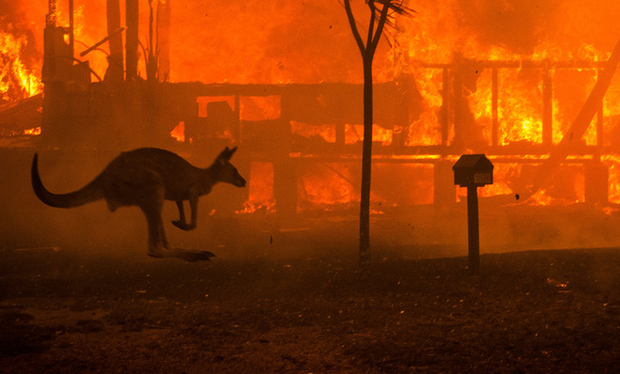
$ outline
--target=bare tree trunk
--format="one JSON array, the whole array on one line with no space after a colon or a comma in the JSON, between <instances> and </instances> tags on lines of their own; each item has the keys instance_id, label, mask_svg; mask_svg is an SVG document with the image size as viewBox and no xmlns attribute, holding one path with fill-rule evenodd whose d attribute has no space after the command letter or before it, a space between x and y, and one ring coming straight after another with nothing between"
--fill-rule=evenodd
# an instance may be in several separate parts
<instances>
[{"instance_id":1,"label":"bare tree trunk","mask_svg":"<svg viewBox=\"0 0 620 374\"><path fill-rule=\"evenodd\" d=\"M372 149L373 109L373 91L372 68L372 56L364 56L363 62L364 76L364 94L363 98L364 108L364 129L362 159L362 175L361 190L360 213L360 263L364 264L368 264L370 257L369 251L370 245L370 203L371 181Z\"/></svg>"},{"instance_id":2,"label":"bare tree trunk","mask_svg":"<svg viewBox=\"0 0 620 374\"><path fill-rule=\"evenodd\" d=\"M365 45L358 30L349 0L344 0L344 5L353 34L363 59L364 85L364 130L362 160L362 175L360 209L360 262L363 267L369 263L370 257L369 251L370 245L370 203L371 181L373 119L373 89L372 66L374 55L389 13L390 9L403 12L402 4L396 5L389 0L367 0L366 3L370 11L370 18ZM382 7L377 19L377 9L374 1L381 3Z\"/></svg>"}]
</instances>

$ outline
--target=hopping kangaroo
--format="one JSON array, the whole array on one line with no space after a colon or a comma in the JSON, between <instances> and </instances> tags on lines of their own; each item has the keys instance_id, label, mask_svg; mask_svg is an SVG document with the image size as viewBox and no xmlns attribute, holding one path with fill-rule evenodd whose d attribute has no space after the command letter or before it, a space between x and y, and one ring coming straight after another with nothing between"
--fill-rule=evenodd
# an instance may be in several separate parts
<instances>
[{"instance_id":1,"label":"hopping kangaroo","mask_svg":"<svg viewBox=\"0 0 620 374\"><path fill-rule=\"evenodd\" d=\"M38 154L34 155L31 171L32 186L37 197L47 205L60 208L71 208L102 199L106 201L111 212L122 206L139 206L146 217L148 225L148 255L155 257L177 257L190 261L207 260L214 255L207 251L191 251L170 248L165 236L161 214L164 200L171 200L176 202L179 212L179 220L171 222L177 227L183 230L193 230L197 223L197 209L199 197L208 194L216 183L225 182L238 187L245 187L246 181L229 161L237 148L230 149L226 147L219 155L210 167L203 169L195 167L179 156L169 151L153 148L144 148L122 153L108 164L106 168L86 186L74 192L63 194L55 194L47 190L43 185L38 172ZM184 200L189 200L191 211L191 222L187 223L183 206Z\"/></svg>"}]
</instances>

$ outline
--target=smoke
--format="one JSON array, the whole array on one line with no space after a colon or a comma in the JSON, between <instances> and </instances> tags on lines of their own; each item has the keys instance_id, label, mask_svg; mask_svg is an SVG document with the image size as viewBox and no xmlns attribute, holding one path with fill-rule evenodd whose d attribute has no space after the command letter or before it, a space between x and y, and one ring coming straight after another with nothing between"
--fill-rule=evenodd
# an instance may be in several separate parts
<instances>
[{"instance_id":1,"label":"smoke","mask_svg":"<svg viewBox=\"0 0 620 374\"><path fill-rule=\"evenodd\" d=\"M256 0L250 1L206 2L194 1L169 1L172 8L170 33L171 77L173 81L200 81L206 83L314 83L327 81L362 82L361 61L343 9L339 2L316 0L267 2ZM409 3L416 12L412 18L399 18L397 28L405 33L406 38L419 39L415 44L398 36L398 43L417 59L436 62L442 53L451 54L458 47L475 42L484 49L502 47L519 54L531 54L543 46L575 56L585 44L600 52L609 52L620 35L617 18L620 13L620 4L611 0L593 3L582 0L522 0L436 1L424 0ZM3 2L0 6L0 27L29 35L24 58L41 59L42 35L48 3L32 0L16 2ZM105 17L105 2L76 3L76 48L78 52L107 36ZM389 79L395 64L388 42L382 42L376 56L375 73L382 79ZM105 53L95 51L86 56L91 66L100 76L104 74L107 62ZM148 7L142 3L139 38L145 44L148 31ZM59 24L66 26L68 22L66 3L58 2ZM361 25L366 19L363 6L359 6Z\"/></svg>"},{"instance_id":2,"label":"smoke","mask_svg":"<svg viewBox=\"0 0 620 374\"><path fill-rule=\"evenodd\" d=\"M146 250L146 226L139 210L119 210L118 214L110 214L104 202L98 202L72 209L58 209L49 207L40 202L33 193L30 181L30 164L32 160L33 151L12 149L3 151L0 157L3 167L0 176L4 182L0 184L0 202L4 208L0 218L0 232L3 248L14 248L58 247L63 249L82 250L86 253L109 251L117 253L124 251L130 253L139 249L143 254ZM76 190L91 180L100 170L102 162L85 157L81 158L79 152L72 155L43 152L40 156L40 171L44 184L52 191L61 193Z\"/></svg>"},{"instance_id":3,"label":"smoke","mask_svg":"<svg viewBox=\"0 0 620 374\"><path fill-rule=\"evenodd\" d=\"M175 81L200 81L206 83L313 83L327 81L357 83L362 81L361 61L342 7L335 1L314 0L273 2L238 0L225 2L173 1L171 35L171 78ZM617 19L620 14L620 3L610 0L593 3L585 0L481 0L477 1L455 0L445 2L425 0L409 4L417 12L412 18L398 20L398 46L409 49L414 58L429 62L444 62L459 45L482 47L474 57L489 58L488 49L498 46L518 54L528 55L550 46L561 52L561 57L583 56L584 45L599 53L609 51L620 35ZM111 214L103 202L65 211L42 206L31 193L28 173L31 154L19 154L20 159L3 161L2 180L12 182L2 184L0 194L5 211L0 220L4 244L13 247L58 244L144 252L146 247L146 224L140 210L131 207ZM419 204L408 212L399 211L398 217L373 215L373 244L378 246L410 248L431 248L446 255L463 255L466 241L466 212L462 202L450 210L430 205L430 170L413 167L396 170L390 166L380 166L374 170L380 179L373 183L373 208L379 210L398 202ZM497 204L486 206L481 201L481 230L482 250L509 250L575 246L604 246L616 244L611 231L618 217L593 210L586 215L564 214L560 208L543 211L537 208L512 206L504 208ZM247 232L247 242L255 240L258 254L267 251L293 251L286 245L317 247L336 240L350 244L355 242L355 216L327 213L329 220L286 222L300 231L280 231L275 217L265 218L265 222L248 224L226 219L209 219L210 208L201 208L199 230L189 233L179 232L167 222L177 217L174 207L167 202L164 214L167 233L173 245L217 251L203 246L216 246L236 240L235 233ZM0 28L27 37L24 59L40 62L46 1L0 2ZM52 161L41 159L41 173L47 186L58 193L81 187L102 170L108 160L74 160L72 155ZM78 6L78 50L106 36L104 2L88 2ZM396 64L386 41L382 41L374 66L378 76L389 78ZM87 56L101 77L106 66L104 53L95 51ZM561 102L586 96L585 88L577 95L567 87L556 91ZM148 13L143 6L140 39L145 43ZM66 24L66 11L60 1L61 23ZM343 187L359 186L357 175L351 184ZM577 109L581 103L576 99L570 104ZM315 198L310 191L305 191L309 201ZM216 192L204 200L217 199ZM308 175L317 175L317 170L309 170ZM563 92L570 92L570 97L562 98Z\"/></svg>"},{"instance_id":4,"label":"smoke","mask_svg":"<svg viewBox=\"0 0 620 374\"><path fill-rule=\"evenodd\" d=\"M539 44L550 45L575 53L585 43L603 51L609 51L620 36L620 32L614 15L620 14L620 7L616 1L601 1L594 3L581 0L504 0L500 1L488 0L474 2L459 0L460 24L463 28L475 34L480 42L485 45L501 45L517 53L529 54L534 52Z\"/></svg>"},{"instance_id":5,"label":"smoke","mask_svg":"<svg viewBox=\"0 0 620 374\"><path fill-rule=\"evenodd\" d=\"M519 0L485 1L474 2L463 0L458 1L461 14L460 24L465 29L476 35L481 44L490 46L501 45L515 52L523 54L533 53L535 49L541 40L549 39L554 33L553 26L558 15L557 10L559 5L566 2L558 0Z\"/></svg>"}]
</instances>

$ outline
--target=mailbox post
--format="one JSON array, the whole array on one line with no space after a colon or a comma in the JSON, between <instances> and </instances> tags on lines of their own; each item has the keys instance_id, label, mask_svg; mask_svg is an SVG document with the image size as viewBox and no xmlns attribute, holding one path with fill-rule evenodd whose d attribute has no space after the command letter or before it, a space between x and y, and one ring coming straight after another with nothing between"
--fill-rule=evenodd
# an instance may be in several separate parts
<instances>
[{"instance_id":1,"label":"mailbox post","mask_svg":"<svg viewBox=\"0 0 620 374\"><path fill-rule=\"evenodd\" d=\"M467 187L468 232L468 242L469 246L468 261L470 271L474 273L478 273L480 264L479 257L479 226L478 205L477 188L489 184L493 184L493 164L488 160L484 154L474 154L470 155L462 155L453 167L455 185L459 185L462 187Z\"/></svg>"}]
</instances>

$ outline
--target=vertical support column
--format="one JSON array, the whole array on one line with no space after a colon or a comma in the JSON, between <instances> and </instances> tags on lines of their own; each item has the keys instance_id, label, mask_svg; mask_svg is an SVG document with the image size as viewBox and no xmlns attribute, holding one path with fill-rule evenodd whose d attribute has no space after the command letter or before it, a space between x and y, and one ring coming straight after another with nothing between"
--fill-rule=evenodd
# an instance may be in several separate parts
<instances>
[{"instance_id":1,"label":"vertical support column","mask_svg":"<svg viewBox=\"0 0 620 374\"><path fill-rule=\"evenodd\" d=\"M110 79L114 82L121 82L124 78L124 72L123 61L124 57L123 48L123 40L122 33L113 33L121 27L121 21L120 4L119 0L107 0L107 29L108 35L111 35L109 41L110 54L108 58L109 66L105 79Z\"/></svg>"},{"instance_id":2,"label":"vertical support column","mask_svg":"<svg viewBox=\"0 0 620 374\"><path fill-rule=\"evenodd\" d=\"M345 143L346 143L345 138L345 127L345 123L341 122L335 124L336 139L335 141L338 148L344 147Z\"/></svg>"},{"instance_id":3,"label":"vertical support column","mask_svg":"<svg viewBox=\"0 0 620 374\"><path fill-rule=\"evenodd\" d=\"M279 125L280 129L279 134L282 134L282 141L281 146L271 150L271 157L273 161L274 173L273 191L276 202L276 212L279 218L281 224L287 224L288 219L297 212L297 183L299 163L290 157L292 138L290 120L292 111L290 94L281 93L281 116Z\"/></svg>"},{"instance_id":4,"label":"vertical support column","mask_svg":"<svg viewBox=\"0 0 620 374\"><path fill-rule=\"evenodd\" d=\"M493 66L492 71L492 146L499 146L499 131L498 108L498 93L499 89L498 80L498 68Z\"/></svg>"},{"instance_id":5,"label":"vertical support column","mask_svg":"<svg viewBox=\"0 0 620 374\"><path fill-rule=\"evenodd\" d=\"M138 0L126 0L126 23L127 27L126 34L126 79L128 82L137 78L139 35L139 4Z\"/></svg>"},{"instance_id":6,"label":"vertical support column","mask_svg":"<svg viewBox=\"0 0 620 374\"><path fill-rule=\"evenodd\" d=\"M49 0L48 5L48 13L46 16L46 26L52 27L56 27L56 15L57 9L56 0Z\"/></svg>"},{"instance_id":7,"label":"vertical support column","mask_svg":"<svg viewBox=\"0 0 620 374\"><path fill-rule=\"evenodd\" d=\"M605 144L604 143L605 139L604 134L604 104L603 100L601 100L597 114L596 130L597 132L597 152L600 156L601 151ZM599 71L598 74L602 74L602 71Z\"/></svg>"},{"instance_id":8,"label":"vertical support column","mask_svg":"<svg viewBox=\"0 0 620 374\"><path fill-rule=\"evenodd\" d=\"M234 134L233 134L236 144L241 144L243 140L242 137L241 129L240 104L240 95L235 95L234 98L234 108L233 110L235 117Z\"/></svg>"},{"instance_id":9,"label":"vertical support column","mask_svg":"<svg viewBox=\"0 0 620 374\"><path fill-rule=\"evenodd\" d=\"M437 161L434 165L434 179L433 202L437 207L447 207L455 203L456 199L455 186L451 183L452 173L451 162L444 159Z\"/></svg>"},{"instance_id":10,"label":"vertical support column","mask_svg":"<svg viewBox=\"0 0 620 374\"><path fill-rule=\"evenodd\" d=\"M295 162L285 155L281 155L280 157L274 160L274 177L273 190L276 203L276 210L278 217L282 218L282 223L285 223L288 218L296 213L297 209L297 166Z\"/></svg>"},{"instance_id":11,"label":"vertical support column","mask_svg":"<svg viewBox=\"0 0 620 374\"><path fill-rule=\"evenodd\" d=\"M553 142L553 101L552 74L547 61L543 70L543 83L542 87L543 103L543 116L542 120L543 124L543 145L547 146L551 146Z\"/></svg>"},{"instance_id":12,"label":"vertical support column","mask_svg":"<svg viewBox=\"0 0 620 374\"><path fill-rule=\"evenodd\" d=\"M395 101L394 114L393 140L391 146L391 152L394 154L402 154L407 140L410 125L409 121L412 104L414 100L413 98L414 94L418 93L413 77L409 74L401 74L395 84L395 91L397 96Z\"/></svg>"},{"instance_id":13,"label":"vertical support column","mask_svg":"<svg viewBox=\"0 0 620 374\"><path fill-rule=\"evenodd\" d=\"M479 272L480 263L479 254L479 225L478 204L477 187L474 185L468 185L467 190L468 225L468 242L469 246L468 263L469 271L475 274Z\"/></svg>"},{"instance_id":14,"label":"vertical support column","mask_svg":"<svg viewBox=\"0 0 620 374\"><path fill-rule=\"evenodd\" d=\"M169 38L170 30L171 8L171 0L164 0L166 1L159 0L157 8L157 25L158 29L157 36L158 34L157 41L159 49L158 64L158 76L160 81L169 81L170 65L170 36Z\"/></svg>"},{"instance_id":15,"label":"vertical support column","mask_svg":"<svg viewBox=\"0 0 620 374\"><path fill-rule=\"evenodd\" d=\"M587 204L596 204L602 206L608 204L609 196L608 190L609 170L607 166L600 161L600 156L595 156L595 159L590 163L585 164L584 168L585 176L584 184L585 200Z\"/></svg>"},{"instance_id":16,"label":"vertical support column","mask_svg":"<svg viewBox=\"0 0 620 374\"><path fill-rule=\"evenodd\" d=\"M443 77L442 88L442 99L441 114L440 118L441 122L441 143L443 146L447 146L449 135L449 108L450 102L449 98L450 86L450 80L449 71L448 67L444 67L442 77Z\"/></svg>"},{"instance_id":17,"label":"vertical support column","mask_svg":"<svg viewBox=\"0 0 620 374\"><path fill-rule=\"evenodd\" d=\"M69 44L71 52L71 58L75 57L74 56L74 2L73 0L69 0L69 25L70 23L69 30Z\"/></svg>"}]
</instances>

